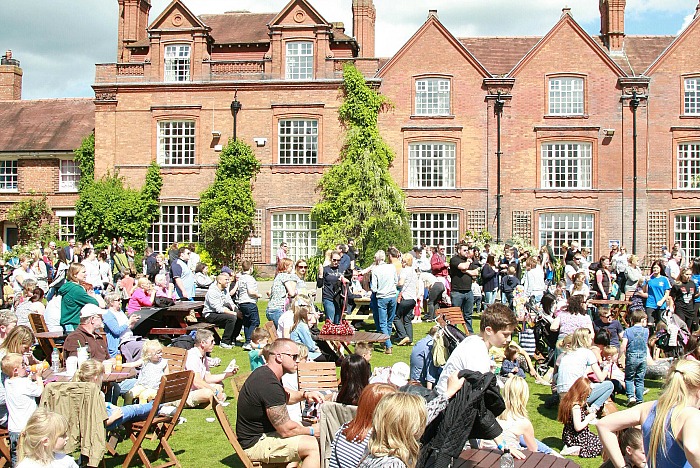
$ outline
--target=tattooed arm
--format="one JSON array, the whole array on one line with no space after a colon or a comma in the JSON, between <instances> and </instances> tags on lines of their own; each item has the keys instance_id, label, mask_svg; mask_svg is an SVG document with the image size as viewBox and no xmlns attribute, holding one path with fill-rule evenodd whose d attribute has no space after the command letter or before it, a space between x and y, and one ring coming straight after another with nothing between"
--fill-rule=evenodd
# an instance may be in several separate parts
<instances>
[{"instance_id":1,"label":"tattooed arm","mask_svg":"<svg viewBox=\"0 0 700 468\"><path fill-rule=\"evenodd\" d=\"M300 435L310 435L310 427L305 427L290 419L286 405L280 405L267 408L266 411L267 416L271 423L275 428L276 431L284 438Z\"/></svg>"}]
</instances>

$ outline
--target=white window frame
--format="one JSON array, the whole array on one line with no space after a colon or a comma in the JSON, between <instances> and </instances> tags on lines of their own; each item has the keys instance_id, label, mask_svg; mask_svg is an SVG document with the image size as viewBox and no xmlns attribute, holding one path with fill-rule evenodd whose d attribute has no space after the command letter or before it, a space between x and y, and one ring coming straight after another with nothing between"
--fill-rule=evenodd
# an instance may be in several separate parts
<instances>
[{"instance_id":1,"label":"white window frame","mask_svg":"<svg viewBox=\"0 0 700 468\"><path fill-rule=\"evenodd\" d=\"M696 116L700 116L700 77L684 78L684 115Z\"/></svg>"},{"instance_id":2,"label":"white window frame","mask_svg":"<svg viewBox=\"0 0 700 468\"><path fill-rule=\"evenodd\" d=\"M159 164L167 166L189 166L195 164L196 148L196 128L195 121L191 120L163 120L157 122L158 142L158 151L157 155Z\"/></svg>"},{"instance_id":3,"label":"white window frame","mask_svg":"<svg viewBox=\"0 0 700 468\"><path fill-rule=\"evenodd\" d=\"M18 159L0 159L0 192L18 192Z\"/></svg>"},{"instance_id":4,"label":"white window frame","mask_svg":"<svg viewBox=\"0 0 700 468\"><path fill-rule=\"evenodd\" d=\"M579 77L551 77L548 84L549 96L549 107L548 111L549 115L584 115L584 79Z\"/></svg>"},{"instance_id":5,"label":"white window frame","mask_svg":"<svg viewBox=\"0 0 700 468\"><path fill-rule=\"evenodd\" d=\"M285 75L287 80L309 80L313 79L314 63L314 44L310 41L290 41L286 43L286 66Z\"/></svg>"},{"instance_id":6,"label":"white window frame","mask_svg":"<svg viewBox=\"0 0 700 468\"><path fill-rule=\"evenodd\" d=\"M548 241L552 241L552 245L555 250L555 255L561 256L560 246L564 241L569 244L573 241L577 241L582 249L586 248L593 254L595 227L595 219L594 214L570 212L565 213L559 212L551 213L540 213L538 219L539 227L538 231L539 239L538 245L545 245Z\"/></svg>"},{"instance_id":7,"label":"white window frame","mask_svg":"<svg viewBox=\"0 0 700 468\"><path fill-rule=\"evenodd\" d=\"M318 164L318 131L319 123L317 119L280 119L278 123L278 158L279 164L288 165L295 165Z\"/></svg>"},{"instance_id":8,"label":"white window frame","mask_svg":"<svg viewBox=\"0 0 700 468\"><path fill-rule=\"evenodd\" d=\"M161 204L160 211L158 219L152 224L148 234L148 244L156 252L167 253L169 246L174 242L181 244L198 243L200 225L199 220L198 205L190 204Z\"/></svg>"},{"instance_id":9,"label":"white window frame","mask_svg":"<svg viewBox=\"0 0 700 468\"><path fill-rule=\"evenodd\" d=\"M408 160L409 170L409 188L426 189L455 188L456 166L456 144L445 142L429 142L417 142L409 144L409 156Z\"/></svg>"},{"instance_id":10,"label":"white window frame","mask_svg":"<svg viewBox=\"0 0 700 468\"><path fill-rule=\"evenodd\" d=\"M59 192L76 192L78 191L81 172L78 162L73 159L61 159L59 162Z\"/></svg>"},{"instance_id":11,"label":"white window frame","mask_svg":"<svg viewBox=\"0 0 700 468\"><path fill-rule=\"evenodd\" d=\"M700 213L676 214L674 221L674 241L679 243L681 248L685 251L687 258L694 258L700 256Z\"/></svg>"},{"instance_id":12,"label":"white window frame","mask_svg":"<svg viewBox=\"0 0 700 468\"><path fill-rule=\"evenodd\" d=\"M460 238L459 219L458 213L436 212L411 212L411 229L414 245L419 245L424 242L428 247L433 247L441 244L446 246L448 253Z\"/></svg>"},{"instance_id":13,"label":"white window frame","mask_svg":"<svg viewBox=\"0 0 700 468\"><path fill-rule=\"evenodd\" d=\"M57 210L55 213L56 218L58 221L58 239L62 241L68 241L71 237L75 237L76 233L75 222L76 210Z\"/></svg>"},{"instance_id":14,"label":"white window frame","mask_svg":"<svg viewBox=\"0 0 700 468\"><path fill-rule=\"evenodd\" d=\"M588 142L562 141L560 142L543 142L541 146L541 189L592 189L592 144Z\"/></svg>"},{"instance_id":15,"label":"white window frame","mask_svg":"<svg viewBox=\"0 0 700 468\"><path fill-rule=\"evenodd\" d=\"M700 142L685 142L678 144L677 152L677 188L682 189L700 189Z\"/></svg>"},{"instance_id":16,"label":"white window frame","mask_svg":"<svg viewBox=\"0 0 700 468\"><path fill-rule=\"evenodd\" d=\"M450 115L451 109L451 104L450 100L451 88L450 80L443 78L426 78L415 80L415 115Z\"/></svg>"},{"instance_id":17,"label":"white window frame","mask_svg":"<svg viewBox=\"0 0 700 468\"><path fill-rule=\"evenodd\" d=\"M169 44L164 46L164 82L181 82L190 81L191 57L191 46L188 44Z\"/></svg>"},{"instance_id":18,"label":"white window frame","mask_svg":"<svg viewBox=\"0 0 700 468\"><path fill-rule=\"evenodd\" d=\"M270 250L271 254L270 258L272 263L277 263L276 254L280 244L284 242L290 247L287 256L294 259L304 258L308 259L316 255L317 251L317 229L316 222L311 219L310 213L306 212L290 211L292 212L281 212L273 213L271 219L271 246Z\"/></svg>"}]
</instances>

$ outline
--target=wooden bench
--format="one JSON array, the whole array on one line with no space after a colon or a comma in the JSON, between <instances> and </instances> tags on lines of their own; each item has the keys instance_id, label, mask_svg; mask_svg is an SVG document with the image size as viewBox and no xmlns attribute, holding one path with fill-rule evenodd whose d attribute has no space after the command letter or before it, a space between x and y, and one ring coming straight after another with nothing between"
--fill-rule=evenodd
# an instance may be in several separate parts
<instances>
[{"instance_id":1,"label":"wooden bench","mask_svg":"<svg viewBox=\"0 0 700 468\"><path fill-rule=\"evenodd\" d=\"M185 328L177 327L169 327L153 328L149 331L149 335L159 337L157 336L162 336L166 337L171 336L181 336L200 329L208 329L214 334L215 342L217 345L220 341L220 337L217 330L216 325L204 322L200 322L190 325Z\"/></svg>"}]
</instances>

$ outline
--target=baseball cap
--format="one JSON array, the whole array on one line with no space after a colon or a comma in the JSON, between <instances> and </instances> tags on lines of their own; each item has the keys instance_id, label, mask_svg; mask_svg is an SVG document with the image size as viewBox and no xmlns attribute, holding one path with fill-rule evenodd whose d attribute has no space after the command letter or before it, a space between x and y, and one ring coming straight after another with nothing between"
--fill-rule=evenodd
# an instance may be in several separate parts
<instances>
[{"instance_id":1,"label":"baseball cap","mask_svg":"<svg viewBox=\"0 0 700 468\"><path fill-rule=\"evenodd\" d=\"M82 307L80 314L80 318L86 318L91 317L95 315L103 315L105 311L96 305L90 303Z\"/></svg>"},{"instance_id":2,"label":"baseball cap","mask_svg":"<svg viewBox=\"0 0 700 468\"><path fill-rule=\"evenodd\" d=\"M226 266L225 266L221 268L221 273L225 273L231 275L233 274L233 272L230 267Z\"/></svg>"},{"instance_id":3,"label":"baseball cap","mask_svg":"<svg viewBox=\"0 0 700 468\"><path fill-rule=\"evenodd\" d=\"M402 362L398 362L393 364L390 371L389 382L399 387L405 386L408 382L410 372L410 368L407 363Z\"/></svg>"}]
</instances>

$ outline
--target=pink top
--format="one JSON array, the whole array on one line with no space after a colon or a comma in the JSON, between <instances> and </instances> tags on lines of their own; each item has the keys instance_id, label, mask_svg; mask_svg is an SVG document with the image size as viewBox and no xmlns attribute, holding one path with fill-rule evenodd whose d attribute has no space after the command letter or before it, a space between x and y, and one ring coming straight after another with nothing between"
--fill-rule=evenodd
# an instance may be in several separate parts
<instances>
[{"instance_id":1,"label":"pink top","mask_svg":"<svg viewBox=\"0 0 700 468\"><path fill-rule=\"evenodd\" d=\"M163 297L170 298L175 300L178 298L177 297L174 291L170 292L167 286L163 287L157 287L156 285L156 297Z\"/></svg>"},{"instance_id":2,"label":"pink top","mask_svg":"<svg viewBox=\"0 0 700 468\"><path fill-rule=\"evenodd\" d=\"M127 314L130 314L139 310L143 307L149 307L153 305L153 303L150 296L146 295L145 291L139 287L136 287L133 292L127 306Z\"/></svg>"}]
</instances>

